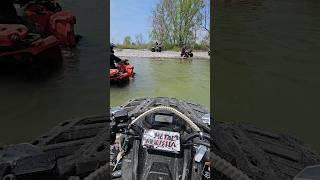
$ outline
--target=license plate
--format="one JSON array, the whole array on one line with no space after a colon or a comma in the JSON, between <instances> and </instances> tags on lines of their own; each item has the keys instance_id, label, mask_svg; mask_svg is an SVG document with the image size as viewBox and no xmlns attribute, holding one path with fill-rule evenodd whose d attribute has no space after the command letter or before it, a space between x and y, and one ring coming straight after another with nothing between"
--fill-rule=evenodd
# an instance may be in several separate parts
<instances>
[{"instance_id":1,"label":"license plate","mask_svg":"<svg viewBox=\"0 0 320 180\"><path fill-rule=\"evenodd\" d=\"M143 148L151 149L156 150L169 152L178 153L180 152L180 134L176 132L164 131L151 129L149 130L145 130L143 136L142 140L142 144Z\"/></svg>"}]
</instances>

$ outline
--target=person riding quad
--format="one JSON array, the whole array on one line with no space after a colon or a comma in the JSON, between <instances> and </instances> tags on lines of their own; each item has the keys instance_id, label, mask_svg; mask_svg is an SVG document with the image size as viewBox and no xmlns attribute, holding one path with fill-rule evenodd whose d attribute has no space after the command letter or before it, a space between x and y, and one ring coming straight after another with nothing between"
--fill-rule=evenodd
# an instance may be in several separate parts
<instances>
[{"instance_id":1,"label":"person riding quad","mask_svg":"<svg viewBox=\"0 0 320 180\"><path fill-rule=\"evenodd\" d=\"M193 57L192 49L188 48L185 46L183 46L181 50L181 57L186 58Z\"/></svg>"},{"instance_id":2,"label":"person riding quad","mask_svg":"<svg viewBox=\"0 0 320 180\"><path fill-rule=\"evenodd\" d=\"M156 42L155 44L154 51L157 52L161 52L162 49L161 44L161 43Z\"/></svg>"},{"instance_id":3,"label":"person riding quad","mask_svg":"<svg viewBox=\"0 0 320 180\"><path fill-rule=\"evenodd\" d=\"M122 59L121 59L115 55L114 56L114 52L113 48L116 46L113 44L111 44L110 49L110 69L117 69L117 68L115 63L118 63L122 61Z\"/></svg>"},{"instance_id":4,"label":"person riding quad","mask_svg":"<svg viewBox=\"0 0 320 180\"><path fill-rule=\"evenodd\" d=\"M181 50L181 57L185 56L186 52L186 48L187 49L184 45Z\"/></svg>"}]
</instances>

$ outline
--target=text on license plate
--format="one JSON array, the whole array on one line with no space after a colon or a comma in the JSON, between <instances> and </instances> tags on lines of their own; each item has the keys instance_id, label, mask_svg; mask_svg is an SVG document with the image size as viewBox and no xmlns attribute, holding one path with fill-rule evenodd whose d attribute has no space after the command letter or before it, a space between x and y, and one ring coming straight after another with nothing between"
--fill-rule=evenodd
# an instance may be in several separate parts
<instances>
[{"instance_id":1,"label":"text on license plate","mask_svg":"<svg viewBox=\"0 0 320 180\"><path fill-rule=\"evenodd\" d=\"M145 130L143 135L142 142L142 146L145 148L163 151L178 153L180 152L180 134L176 132L164 131L151 129L149 130Z\"/></svg>"}]
</instances>

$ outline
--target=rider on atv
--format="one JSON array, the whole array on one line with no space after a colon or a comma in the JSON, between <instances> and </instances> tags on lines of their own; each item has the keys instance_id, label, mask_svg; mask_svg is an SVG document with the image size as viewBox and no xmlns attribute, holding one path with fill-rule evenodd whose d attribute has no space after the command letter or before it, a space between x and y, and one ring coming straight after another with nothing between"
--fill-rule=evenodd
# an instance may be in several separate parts
<instances>
[{"instance_id":1,"label":"rider on atv","mask_svg":"<svg viewBox=\"0 0 320 180\"><path fill-rule=\"evenodd\" d=\"M193 57L192 49L189 49L185 46L183 46L181 50L181 55L180 53L181 57L186 58Z\"/></svg>"},{"instance_id":2,"label":"rider on atv","mask_svg":"<svg viewBox=\"0 0 320 180\"><path fill-rule=\"evenodd\" d=\"M113 48L116 47L113 43L110 45L110 69L117 69L116 64L114 63L118 63L122 61L122 59L118 57L115 55L114 56L114 52Z\"/></svg>"}]
</instances>

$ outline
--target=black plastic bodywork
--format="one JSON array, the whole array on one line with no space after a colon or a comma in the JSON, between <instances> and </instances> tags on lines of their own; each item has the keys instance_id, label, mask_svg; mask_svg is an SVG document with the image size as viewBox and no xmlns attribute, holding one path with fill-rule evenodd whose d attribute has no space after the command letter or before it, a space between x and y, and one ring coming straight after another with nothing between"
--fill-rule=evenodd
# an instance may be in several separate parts
<instances>
[{"instance_id":1,"label":"black plastic bodywork","mask_svg":"<svg viewBox=\"0 0 320 180\"><path fill-rule=\"evenodd\" d=\"M135 140L133 148L130 151L125 157L122 162L122 175L121 180L152 180L157 179L170 180L181 179L183 175L183 167L187 166L189 171L191 159L191 149L186 149L179 154L150 150L142 148L140 145L141 144L139 140ZM185 160L184 158L186 154L187 158Z\"/></svg>"}]
</instances>

